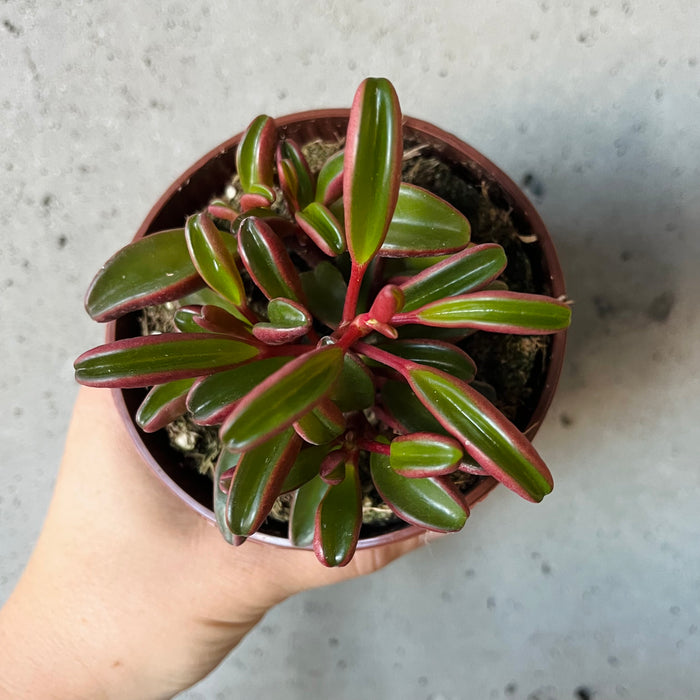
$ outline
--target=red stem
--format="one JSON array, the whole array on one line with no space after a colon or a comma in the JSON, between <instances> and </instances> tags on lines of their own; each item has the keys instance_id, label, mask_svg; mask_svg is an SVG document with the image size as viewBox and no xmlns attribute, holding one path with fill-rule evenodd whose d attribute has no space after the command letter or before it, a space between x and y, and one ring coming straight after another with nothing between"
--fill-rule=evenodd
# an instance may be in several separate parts
<instances>
[{"instance_id":1,"label":"red stem","mask_svg":"<svg viewBox=\"0 0 700 700\"><path fill-rule=\"evenodd\" d=\"M367 451L390 456L390 445L387 444L365 439L359 439L356 443L359 448Z\"/></svg>"},{"instance_id":2,"label":"red stem","mask_svg":"<svg viewBox=\"0 0 700 700\"><path fill-rule=\"evenodd\" d=\"M345 300L342 322L347 323L353 320L356 314L359 295L360 290L364 274L367 268L367 264L362 266L356 265L353 261L347 293Z\"/></svg>"},{"instance_id":3,"label":"red stem","mask_svg":"<svg viewBox=\"0 0 700 700\"><path fill-rule=\"evenodd\" d=\"M387 366L405 376L413 363L376 347L365 343L357 342L354 345L354 350L365 355L369 358Z\"/></svg>"}]
</instances>

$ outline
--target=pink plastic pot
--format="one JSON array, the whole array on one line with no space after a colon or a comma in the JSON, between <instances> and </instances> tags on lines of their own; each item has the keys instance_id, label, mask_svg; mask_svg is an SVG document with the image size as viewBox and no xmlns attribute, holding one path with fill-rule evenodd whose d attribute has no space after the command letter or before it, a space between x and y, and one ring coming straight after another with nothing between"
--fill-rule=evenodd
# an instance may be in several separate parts
<instances>
[{"instance_id":1,"label":"pink plastic pot","mask_svg":"<svg viewBox=\"0 0 700 700\"><path fill-rule=\"evenodd\" d=\"M423 152L439 158L470 181L488 183L495 204L510 209L513 220L521 231L537 240L527 248L537 251L530 259L540 292L557 297L565 294L564 281L554 246L544 224L531 203L511 179L486 158L466 143L426 122L410 118L404 118L404 138L408 141L417 141L426 146ZM135 239L160 230L182 226L188 215L204 207L212 197L222 193L235 171L235 153L242 134L237 134L201 158L175 181L152 208L136 234ZM214 524L211 481L183 464L162 433L146 434L136 427L133 417L145 392L138 390L113 390L115 401L133 440L148 465L164 484L190 507ZM346 131L349 109L327 109L292 114L275 120L281 131L301 144L317 140L335 141L343 138ZM551 403L561 373L566 339L565 332L552 336L547 366L539 398L524 430L531 439L541 424ZM417 532L417 528L405 525L383 532L362 532L359 548L372 547L409 537ZM139 335L136 313L108 323L107 340ZM498 482L485 476L466 497L471 507L486 496ZM285 536L260 532L253 535L253 539L281 546L292 546Z\"/></svg>"}]
</instances>

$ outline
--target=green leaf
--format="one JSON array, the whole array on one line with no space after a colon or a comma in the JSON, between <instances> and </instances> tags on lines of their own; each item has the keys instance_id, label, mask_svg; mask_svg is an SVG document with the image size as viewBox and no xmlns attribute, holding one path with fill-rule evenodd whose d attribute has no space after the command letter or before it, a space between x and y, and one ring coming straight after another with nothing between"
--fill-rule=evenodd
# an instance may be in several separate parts
<instances>
[{"instance_id":1,"label":"green leaf","mask_svg":"<svg viewBox=\"0 0 700 700\"><path fill-rule=\"evenodd\" d=\"M344 161L344 151L341 150L329 157L325 162L318 175L316 188L315 201L327 206L341 196L342 192Z\"/></svg>"},{"instance_id":2,"label":"green leaf","mask_svg":"<svg viewBox=\"0 0 700 700\"><path fill-rule=\"evenodd\" d=\"M248 326L251 326L251 321L245 317L243 313L234 305L223 298L208 287L204 287L181 298L179 302L183 307L191 305L208 306L215 306L223 309ZM237 239L230 237L234 241Z\"/></svg>"},{"instance_id":3,"label":"green leaf","mask_svg":"<svg viewBox=\"0 0 700 700\"><path fill-rule=\"evenodd\" d=\"M248 127L239 144L236 155L236 167L243 191L247 193L266 194L256 185L260 185L270 188L273 184L273 164L276 133L276 126L274 120L266 115L260 115L254 119Z\"/></svg>"},{"instance_id":4,"label":"green leaf","mask_svg":"<svg viewBox=\"0 0 700 700\"><path fill-rule=\"evenodd\" d=\"M195 421L204 425L222 423L226 416L232 409L234 404L255 388L262 382L292 359L291 357L273 357L254 362L223 372L202 379L190 392L187 399L187 408L192 414Z\"/></svg>"},{"instance_id":5,"label":"green leaf","mask_svg":"<svg viewBox=\"0 0 700 700\"><path fill-rule=\"evenodd\" d=\"M437 301L422 307L411 314L418 322L428 325L440 327L466 327L504 333L527 334L545 334L554 333L567 328L570 323L571 313L570 307L563 302L545 296L510 292L491 291L475 293Z\"/></svg>"},{"instance_id":6,"label":"green leaf","mask_svg":"<svg viewBox=\"0 0 700 700\"><path fill-rule=\"evenodd\" d=\"M388 80L381 78L368 78L358 87L352 107L348 126L344 160L344 183L345 223L348 247L354 263L362 268L372 259L384 241L397 201L401 172L402 148L402 118L398 100L394 88Z\"/></svg>"},{"instance_id":7,"label":"green leaf","mask_svg":"<svg viewBox=\"0 0 700 700\"><path fill-rule=\"evenodd\" d=\"M331 487L317 475L301 487L295 495L291 509L289 525L289 538L292 544L297 547L310 547L313 542L315 527L316 513L321 502Z\"/></svg>"},{"instance_id":8,"label":"green leaf","mask_svg":"<svg viewBox=\"0 0 700 700\"><path fill-rule=\"evenodd\" d=\"M186 243L183 229L174 229L146 236L124 247L105 263L92 282L86 296L85 305L88 312L93 319L100 322L112 320L130 311L176 299L205 285L191 261Z\"/></svg>"},{"instance_id":9,"label":"green leaf","mask_svg":"<svg viewBox=\"0 0 700 700\"><path fill-rule=\"evenodd\" d=\"M299 418L294 424L295 431L308 443L315 445L321 445L329 443L344 432L346 426L346 422L342 412L330 399L323 399L320 404L305 415Z\"/></svg>"},{"instance_id":10,"label":"green leaf","mask_svg":"<svg viewBox=\"0 0 700 700\"><path fill-rule=\"evenodd\" d=\"M146 432L154 432L164 427L169 423L185 413L187 409L186 404L187 394L196 378L188 378L154 386L149 392L140 405L135 417L136 423Z\"/></svg>"},{"instance_id":11,"label":"green leaf","mask_svg":"<svg viewBox=\"0 0 700 700\"><path fill-rule=\"evenodd\" d=\"M269 300L278 297L301 301L303 294L297 270L292 262L282 241L264 221L256 217L250 217L243 220L238 235L239 251L245 267L257 285Z\"/></svg>"},{"instance_id":12,"label":"green leaf","mask_svg":"<svg viewBox=\"0 0 700 700\"><path fill-rule=\"evenodd\" d=\"M288 299L276 298L269 302L267 312L270 323L260 322L253 327L253 333L257 338L270 345L277 345L291 342L305 335L310 330L312 323L312 318L306 309L299 304Z\"/></svg>"},{"instance_id":13,"label":"green leaf","mask_svg":"<svg viewBox=\"0 0 700 700\"><path fill-rule=\"evenodd\" d=\"M295 490L301 487L314 477L319 475L320 465L324 458L328 454L330 447L327 445L314 446L308 447L301 450L281 489L281 493L287 493ZM311 528L313 532L313 514L311 520Z\"/></svg>"},{"instance_id":14,"label":"green leaf","mask_svg":"<svg viewBox=\"0 0 700 700\"><path fill-rule=\"evenodd\" d=\"M295 219L302 229L324 254L334 257L346 251L345 235L341 225L331 211L323 205L317 202L313 202L295 214Z\"/></svg>"},{"instance_id":15,"label":"green leaf","mask_svg":"<svg viewBox=\"0 0 700 700\"><path fill-rule=\"evenodd\" d=\"M476 373L476 366L471 358L462 350L453 344L431 339L415 339L411 340L399 340L392 343L377 344L378 348L384 350L402 358L437 368L466 382L472 381Z\"/></svg>"},{"instance_id":16,"label":"green leaf","mask_svg":"<svg viewBox=\"0 0 700 700\"><path fill-rule=\"evenodd\" d=\"M392 469L403 476L410 477L423 477L443 475L448 474L456 470L463 455L463 452L458 442L443 435L422 432L399 436L392 441L390 455L390 465Z\"/></svg>"},{"instance_id":17,"label":"green leaf","mask_svg":"<svg viewBox=\"0 0 700 700\"><path fill-rule=\"evenodd\" d=\"M74 363L76 381L87 386L130 388L149 386L178 379L207 375L236 366L254 358L260 353L259 348L254 345L220 335L172 333L120 340L97 347L82 354Z\"/></svg>"},{"instance_id":18,"label":"green leaf","mask_svg":"<svg viewBox=\"0 0 700 700\"><path fill-rule=\"evenodd\" d=\"M341 372L343 365L343 349L334 345L319 348L293 360L262 382L241 401L223 425L221 431L221 438L230 450L244 451L249 449L288 427L315 406L327 394Z\"/></svg>"},{"instance_id":19,"label":"green leaf","mask_svg":"<svg viewBox=\"0 0 700 700\"><path fill-rule=\"evenodd\" d=\"M374 405L375 391L372 375L362 360L353 353L347 352L344 358L343 369L337 383L330 393L330 397L342 412L346 412L363 410Z\"/></svg>"},{"instance_id":20,"label":"green leaf","mask_svg":"<svg viewBox=\"0 0 700 700\"><path fill-rule=\"evenodd\" d=\"M325 565L332 567L346 565L352 558L358 541L362 518L360 481L357 466L349 459L345 464L345 476L341 483L330 487L320 504L316 516L314 542L314 550L318 559Z\"/></svg>"},{"instance_id":21,"label":"green leaf","mask_svg":"<svg viewBox=\"0 0 700 700\"><path fill-rule=\"evenodd\" d=\"M403 381L387 380L381 388L381 400L383 405L396 420L410 433L420 432L445 433L444 428L420 401L415 395L410 386Z\"/></svg>"},{"instance_id":22,"label":"green leaf","mask_svg":"<svg viewBox=\"0 0 700 700\"><path fill-rule=\"evenodd\" d=\"M303 209L314 199L314 187L313 178L305 158L297 143L290 139L285 139L279 143L278 148L277 160L278 164L278 177L281 163L283 163L294 173L293 177L295 184L293 196L292 209Z\"/></svg>"},{"instance_id":23,"label":"green leaf","mask_svg":"<svg viewBox=\"0 0 700 700\"><path fill-rule=\"evenodd\" d=\"M246 292L234 256L226 246L225 237L216 227L207 214L200 214L187 218L185 229L185 235L190 256L196 268L209 287L237 307L245 306L246 301Z\"/></svg>"},{"instance_id":24,"label":"green leaf","mask_svg":"<svg viewBox=\"0 0 700 700\"><path fill-rule=\"evenodd\" d=\"M434 301L444 298L467 293L485 286L502 272L507 262L504 250L498 244L485 244L466 249L446 258L413 277L401 285L404 292L405 301L403 311L408 312Z\"/></svg>"},{"instance_id":25,"label":"green leaf","mask_svg":"<svg viewBox=\"0 0 700 700\"><path fill-rule=\"evenodd\" d=\"M217 525L221 533L229 544L240 544L240 538L231 531L227 518L227 502L231 486L232 478L229 478L225 489L221 483L224 474L235 468L241 456L224 450L222 450L218 459L213 480L213 509Z\"/></svg>"},{"instance_id":26,"label":"green leaf","mask_svg":"<svg viewBox=\"0 0 700 700\"><path fill-rule=\"evenodd\" d=\"M336 328L341 321L344 302L347 291L347 286L341 272L331 263L327 261L323 261L312 270L301 274L301 282L307 302L306 306L315 317L331 328Z\"/></svg>"},{"instance_id":27,"label":"green leaf","mask_svg":"<svg viewBox=\"0 0 700 700\"><path fill-rule=\"evenodd\" d=\"M302 442L292 429L287 429L248 451L243 454L235 470L227 504L227 521L233 533L242 536L249 536L259 529L269 513L298 454Z\"/></svg>"},{"instance_id":28,"label":"green leaf","mask_svg":"<svg viewBox=\"0 0 700 700\"><path fill-rule=\"evenodd\" d=\"M445 201L428 191L414 185L401 183L395 210L385 239L378 254L385 257L412 257L422 255L434 255L462 250L469 242L471 229L469 222L464 215Z\"/></svg>"},{"instance_id":29,"label":"green leaf","mask_svg":"<svg viewBox=\"0 0 700 700\"><path fill-rule=\"evenodd\" d=\"M407 371L407 378L419 399L438 420L448 432L459 440L466 451L490 474L510 488L529 500L539 501L552 490L551 474L529 441L491 404L480 394L466 384L439 371L416 365Z\"/></svg>"},{"instance_id":30,"label":"green leaf","mask_svg":"<svg viewBox=\"0 0 700 700\"><path fill-rule=\"evenodd\" d=\"M389 456L372 452L370 459L370 467L372 479L383 500L399 517L411 524L431 530L443 532L454 532L463 528L469 513L465 501L446 477L409 478L401 475L391 468Z\"/></svg>"}]
</instances>

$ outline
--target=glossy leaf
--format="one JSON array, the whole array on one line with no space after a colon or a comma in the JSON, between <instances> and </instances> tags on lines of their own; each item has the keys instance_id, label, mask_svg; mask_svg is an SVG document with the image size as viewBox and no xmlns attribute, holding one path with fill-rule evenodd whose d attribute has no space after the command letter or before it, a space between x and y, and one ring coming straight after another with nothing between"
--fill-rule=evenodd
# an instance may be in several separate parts
<instances>
[{"instance_id":1,"label":"glossy leaf","mask_svg":"<svg viewBox=\"0 0 700 700\"><path fill-rule=\"evenodd\" d=\"M404 317L410 322L439 327L466 327L496 332L518 334L548 334L557 332L568 327L571 315L570 307L562 302L546 296L511 292L490 291L474 293L433 302L407 314L394 317L393 322L399 325Z\"/></svg>"},{"instance_id":2,"label":"glossy leaf","mask_svg":"<svg viewBox=\"0 0 700 700\"><path fill-rule=\"evenodd\" d=\"M224 478L225 474L232 474L240 458L239 454L231 453L223 449L218 459L213 480L213 509L217 525L222 535L229 544L239 545L244 539L232 533L227 517L227 503L232 481L232 477Z\"/></svg>"},{"instance_id":3,"label":"glossy leaf","mask_svg":"<svg viewBox=\"0 0 700 700\"><path fill-rule=\"evenodd\" d=\"M423 255L437 255L461 250L469 243L471 230L469 222L464 215L441 198L422 188L406 183L401 183L394 213L385 239L378 254L385 257L411 257Z\"/></svg>"},{"instance_id":4,"label":"glossy leaf","mask_svg":"<svg viewBox=\"0 0 700 700\"><path fill-rule=\"evenodd\" d=\"M358 356L351 352L346 352L344 360L343 368L337 383L330 393L330 397L340 410L344 412L363 410L372 406L374 402L375 392L372 376L364 363Z\"/></svg>"},{"instance_id":5,"label":"glossy leaf","mask_svg":"<svg viewBox=\"0 0 700 700\"><path fill-rule=\"evenodd\" d=\"M187 247L183 229L174 229L147 236L124 247L105 263L92 282L88 290L85 301L86 310L94 320L102 322L115 319L130 311L176 299L203 286L203 281L192 263Z\"/></svg>"},{"instance_id":6,"label":"glossy leaf","mask_svg":"<svg viewBox=\"0 0 700 700\"><path fill-rule=\"evenodd\" d=\"M312 270L301 274L301 282L306 299L306 306L315 317L331 328L336 328L341 320L344 302L347 291L347 286L340 271L331 262L323 261Z\"/></svg>"},{"instance_id":7,"label":"glossy leaf","mask_svg":"<svg viewBox=\"0 0 700 700\"><path fill-rule=\"evenodd\" d=\"M318 202L312 202L301 211L296 212L295 218L300 227L322 252L329 256L337 256L346 250L345 234L340 223L330 210Z\"/></svg>"},{"instance_id":8,"label":"glossy leaf","mask_svg":"<svg viewBox=\"0 0 700 700\"><path fill-rule=\"evenodd\" d=\"M336 449L330 451L322 461L320 467L319 474L324 481L331 486L340 484L345 477L345 464L349 455L347 450L341 449Z\"/></svg>"},{"instance_id":9,"label":"glossy leaf","mask_svg":"<svg viewBox=\"0 0 700 700\"><path fill-rule=\"evenodd\" d=\"M454 344L432 339L413 339L411 340L401 340L385 344L379 343L377 347L399 357L418 363L434 367L441 370L466 382L472 381L476 374L476 366L472 359L462 350Z\"/></svg>"},{"instance_id":10,"label":"glossy leaf","mask_svg":"<svg viewBox=\"0 0 700 700\"><path fill-rule=\"evenodd\" d=\"M402 310L404 302L403 292L400 287L390 284L384 286L378 293L368 312L370 318L384 324L389 323L394 314Z\"/></svg>"},{"instance_id":11,"label":"glossy leaf","mask_svg":"<svg viewBox=\"0 0 700 700\"><path fill-rule=\"evenodd\" d=\"M230 203L221 199L216 199L207 206L207 211L210 216L216 219L220 219L224 221L233 222L239 216L239 212L232 207Z\"/></svg>"},{"instance_id":12,"label":"glossy leaf","mask_svg":"<svg viewBox=\"0 0 700 700\"><path fill-rule=\"evenodd\" d=\"M403 311L411 311L431 302L477 290L489 283L504 270L507 262L503 248L495 244L484 244L466 249L446 258L416 275L400 286L404 292L405 301Z\"/></svg>"},{"instance_id":13,"label":"glossy leaf","mask_svg":"<svg viewBox=\"0 0 700 700\"><path fill-rule=\"evenodd\" d=\"M255 337L268 344L274 345L288 343L305 335L311 327L312 319L307 310L299 304L288 299L276 298L269 302L267 311L269 322L256 324L253 328L253 333Z\"/></svg>"},{"instance_id":14,"label":"glossy leaf","mask_svg":"<svg viewBox=\"0 0 700 700\"><path fill-rule=\"evenodd\" d=\"M313 178L307 162L298 144L290 139L285 139L278 144L276 156L277 162L278 176L280 180L280 185L293 211L305 208L314 199L314 187ZM286 190L284 177L287 172L293 173L294 186L292 191Z\"/></svg>"},{"instance_id":15,"label":"glossy leaf","mask_svg":"<svg viewBox=\"0 0 700 700\"><path fill-rule=\"evenodd\" d=\"M243 222L248 218L254 217L257 219L261 219L281 238L298 234L298 227L295 222L291 221L286 217L270 208L264 207L257 207L246 210L232 223L231 230L237 235Z\"/></svg>"},{"instance_id":16,"label":"glossy leaf","mask_svg":"<svg viewBox=\"0 0 700 700\"><path fill-rule=\"evenodd\" d=\"M298 301L302 301L303 293L298 273L282 241L264 221L256 217L250 217L243 220L238 235L239 251L245 267L257 285L268 299L282 297Z\"/></svg>"},{"instance_id":17,"label":"glossy leaf","mask_svg":"<svg viewBox=\"0 0 700 700\"><path fill-rule=\"evenodd\" d=\"M204 287L179 299L179 303L184 307L193 305L200 306L215 306L226 311L235 318L242 322L247 327L251 327L251 321L245 317L241 310L216 293L208 287ZM230 238L235 241L233 237Z\"/></svg>"},{"instance_id":18,"label":"glossy leaf","mask_svg":"<svg viewBox=\"0 0 700 700\"><path fill-rule=\"evenodd\" d=\"M329 157L325 162L318 175L316 187L315 201L327 206L341 197L343 188L344 151L341 150Z\"/></svg>"},{"instance_id":19,"label":"glossy leaf","mask_svg":"<svg viewBox=\"0 0 700 700\"><path fill-rule=\"evenodd\" d=\"M316 513L321 502L331 487L317 475L298 489L294 497L290 513L289 528L289 538L292 544L297 547L310 547L313 543L315 527Z\"/></svg>"},{"instance_id":20,"label":"glossy leaf","mask_svg":"<svg viewBox=\"0 0 700 700\"><path fill-rule=\"evenodd\" d=\"M358 88L352 106L348 125L344 161L344 187L345 225L348 248L354 263L362 268L372 259L383 243L395 208L400 184L402 153L402 118L397 96L391 83L383 78L367 78Z\"/></svg>"},{"instance_id":21,"label":"glossy leaf","mask_svg":"<svg viewBox=\"0 0 700 700\"><path fill-rule=\"evenodd\" d=\"M345 477L341 483L330 487L317 509L313 545L316 556L325 566L345 566L353 556L358 541L362 518L360 481L357 466L351 459L345 463Z\"/></svg>"},{"instance_id":22,"label":"glossy leaf","mask_svg":"<svg viewBox=\"0 0 700 700\"><path fill-rule=\"evenodd\" d=\"M301 440L292 429L287 429L246 452L242 456L235 469L227 503L227 520L233 533L242 536L249 536L259 529L269 513L298 454L301 446Z\"/></svg>"},{"instance_id":23,"label":"glossy leaf","mask_svg":"<svg viewBox=\"0 0 700 700\"><path fill-rule=\"evenodd\" d=\"M478 392L465 383L437 370L415 365L407 371L407 378L419 399L449 433L458 439L467 452L492 476L523 497L538 502L552 490L552 479L548 469L531 444L503 415Z\"/></svg>"},{"instance_id":24,"label":"glossy leaf","mask_svg":"<svg viewBox=\"0 0 700 700\"><path fill-rule=\"evenodd\" d=\"M403 381L388 380L383 385L381 391L381 400L384 407L404 428L408 432L422 432L445 433L443 427L437 420L419 400L415 395L410 386Z\"/></svg>"},{"instance_id":25,"label":"glossy leaf","mask_svg":"<svg viewBox=\"0 0 700 700\"><path fill-rule=\"evenodd\" d=\"M343 349L337 346L326 346L294 359L262 382L241 401L223 425L221 431L222 440L230 450L243 451L248 450L291 425L321 401L336 381L343 367Z\"/></svg>"},{"instance_id":26,"label":"glossy leaf","mask_svg":"<svg viewBox=\"0 0 700 700\"><path fill-rule=\"evenodd\" d=\"M316 476L318 477L321 463L330 449L328 445L309 446L301 450L295 461L282 486L281 493L287 493L295 490L301 487ZM312 530L313 528L313 516L312 518Z\"/></svg>"},{"instance_id":27,"label":"glossy leaf","mask_svg":"<svg viewBox=\"0 0 700 700\"><path fill-rule=\"evenodd\" d=\"M210 305L202 306L183 306L175 312L173 320L178 330L184 333L206 332L230 335L245 341L252 341L252 335L248 326L240 320L221 307Z\"/></svg>"},{"instance_id":28,"label":"glossy leaf","mask_svg":"<svg viewBox=\"0 0 700 700\"><path fill-rule=\"evenodd\" d=\"M182 415L187 411L186 402L187 394L196 378L188 378L154 386L149 392L140 405L135 417L136 423L146 432L155 432Z\"/></svg>"},{"instance_id":29,"label":"glossy leaf","mask_svg":"<svg viewBox=\"0 0 700 700\"><path fill-rule=\"evenodd\" d=\"M391 468L399 474L408 477L423 477L444 475L454 472L458 467L459 462L463 455L463 450L457 441L443 435L422 432L424 433L413 433L396 437L391 443L390 462Z\"/></svg>"},{"instance_id":30,"label":"glossy leaf","mask_svg":"<svg viewBox=\"0 0 700 700\"><path fill-rule=\"evenodd\" d=\"M276 137L276 126L274 120L266 115L260 115L253 120L244 134L239 144L236 155L236 167L243 191L261 196L268 204L274 201L274 193L270 200L264 188L271 188L273 184L273 162Z\"/></svg>"},{"instance_id":31,"label":"glossy leaf","mask_svg":"<svg viewBox=\"0 0 700 700\"><path fill-rule=\"evenodd\" d=\"M440 532L453 532L462 529L469 514L466 503L447 477L410 478L400 475L390 466L390 457L372 452L370 459L370 467L372 479L383 500L399 517L413 525Z\"/></svg>"},{"instance_id":32,"label":"glossy leaf","mask_svg":"<svg viewBox=\"0 0 700 700\"><path fill-rule=\"evenodd\" d=\"M345 430L346 422L342 412L330 399L323 399L315 408L294 423L294 428L298 435L308 443L315 445L327 444L340 435Z\"/></svg>"},{"instance_id":33,"label":"glossy leaf","mask_svg":"<svg viewBox=\"0 0 700 700\"><path fill-rule=\"evenodd\" d=\"M185 235L190 256L196 268L209 287L238 308L246 304L246 292L234 257L226 246L225 237L231 235L221 233L208 215L200 213L187 219L185 227Z\"/></svg>"},{"instance_id":34,"label":"glossy leaf","mask_svg":"<svg viewBox=\"0 0 700 700\"><path fill-rule=\"evenodd\" d=\"M197 383L190 391L187 398L187 407L196 422L203 425L210 425L221 424L237 402L255 388L263 381L290 361L292 357L273 357L249 363L245 365L204 378Z\"/></svg>"},{"instance_id":35,"label":"glossy leaf","mask_svg":"<svg viewBox=\"0 0 700 700\"><path fill-rule=\"evenodd\" d=\"M124 339L96 347L82 354L74 363L76 381L87 386L129 388L150 386L179 379L202 376L228 369L253 359L260 354L259 348L239 340L219 335L174 333Z\"/></svg>"}]
</instances>

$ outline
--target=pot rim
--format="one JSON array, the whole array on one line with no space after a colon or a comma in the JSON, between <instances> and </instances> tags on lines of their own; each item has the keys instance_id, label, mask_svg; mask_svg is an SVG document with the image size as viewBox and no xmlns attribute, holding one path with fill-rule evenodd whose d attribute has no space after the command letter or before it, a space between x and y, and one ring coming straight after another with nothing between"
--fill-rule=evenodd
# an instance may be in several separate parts
<instances>
[{"instance_id":1,"label":"pot rim","mask_svg":"<svg viewBox=\"0 0 700 700\"><path fill-rule=\"evenodd\" d=\"M404 127L429 141L443 146L453 162L477 167L480 171L501 188L514 209L519 210L536 237L541 250L544 270L548 277L554 297L565 296L564 280L554 245L544 223L531 202L513 180L491 161L474 148L454 135L420 119L404 116L403 123ZM153 455L144 441L144 436L135 425L121 389L111 389L116 406L137 449L153 473L184 503L215 526L214 513L173 480ZM154 204L134 236L133 241L163 227L154 227L154 223L170 200L187 189L194 175L220 158L230 157L245 132L240 132L212 149L181 174ZM540 397L525 432L531 441L538 430L552 402L562 369L566 339L566 331L552 335L550 359ZM350 111L347 107L303 111L275 118L276 127L285 131L291 127L309 127L319 120L346 122ZM407 525L399 529L359 540L357 548L362 549L383 545L409 538L426 531L416 526ZM470 508L484 498L499 483L491 477L485 477L465 497ZM286 538L257 531L250 539L282 547L297 548ZM110 342L116 339L116 320L107 323L106 340ZM344 128L338 135L344 135Z\"/></svg>"}]
</instances>

